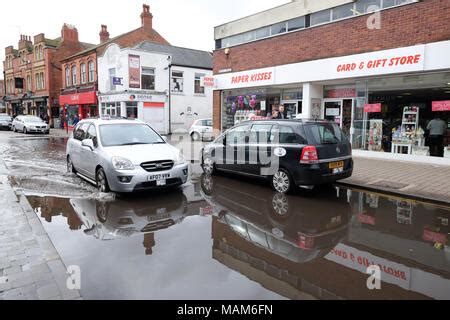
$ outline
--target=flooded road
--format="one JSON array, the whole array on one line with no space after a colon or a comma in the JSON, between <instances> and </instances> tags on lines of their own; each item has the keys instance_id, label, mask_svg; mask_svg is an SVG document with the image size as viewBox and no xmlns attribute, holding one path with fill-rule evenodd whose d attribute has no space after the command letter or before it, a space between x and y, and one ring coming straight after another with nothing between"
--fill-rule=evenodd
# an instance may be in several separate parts
<instances>
[{"instance_id":1,"label":"flooded road","mask_svg":"<svg viewBox=\"0 0 450 320\"><path fill-rule=\"evenodd\" d=\"M220 176L203 176L177 191L144 194L137 196L118 197L114 200L96 195L93 187L77 178L65 173L64 141L57 139L37 140L18 139L0 140L0 147L17 187L25 190L30 202L66 266L77 265L81 270L81 296L88 299L450 299L450 269L449 228L450 208L437 206L389 196L336 187L325 187L288 196L275 193L266 184L241 178ZM378 266L382 287L369 290L367 270L368 266Z\"/></svg>"}]
</instances>

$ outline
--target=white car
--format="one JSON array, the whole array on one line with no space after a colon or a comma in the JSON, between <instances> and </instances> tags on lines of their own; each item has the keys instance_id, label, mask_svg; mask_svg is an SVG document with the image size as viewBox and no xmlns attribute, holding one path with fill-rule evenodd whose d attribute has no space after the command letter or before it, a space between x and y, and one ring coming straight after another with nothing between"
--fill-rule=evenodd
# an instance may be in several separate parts
<instances>
[{"instance_id":1,"label":"white car","mask_svg":"<svg viewBox=\"0 0 450 320\"><path fill-rule=\"evenodd\" d=\"M44 122L41 118L34 116L17 116L12 123L12 131L16 132L19 131L25 134L30 133L42 133L49 134L50 128L48 124Z\"/></svg>"},{"instance_id":2,"label":"white car","mask_svg":"<svg viewBox=\"0 0 450 320\"><path fill-rule=\"evenodd\" d=\"M190 135L193 141L202 141L207 140L211 141L214 139L213 130L213 123L212 119L199 119L194 122L189 131L189 135Z\"/></svg>"}]
</instances>

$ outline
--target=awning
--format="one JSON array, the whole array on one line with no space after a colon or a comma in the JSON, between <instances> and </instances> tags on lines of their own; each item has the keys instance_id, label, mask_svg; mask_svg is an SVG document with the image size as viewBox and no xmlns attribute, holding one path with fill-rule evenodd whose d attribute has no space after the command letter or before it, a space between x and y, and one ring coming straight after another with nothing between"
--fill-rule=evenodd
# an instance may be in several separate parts
<instances>
[{"instance_id":1,"label":"awning","mask_svg":"<svg viewBox=\"0 0 450 320\"><path fill-rule=\"evenodd\" d=\"M78 93L66 95L60 95L59 103L61 106L68 105L76 105L93 104L97 105L97 95L95 91L89 91L91 92Z\"/></svg>"}]
</instances>

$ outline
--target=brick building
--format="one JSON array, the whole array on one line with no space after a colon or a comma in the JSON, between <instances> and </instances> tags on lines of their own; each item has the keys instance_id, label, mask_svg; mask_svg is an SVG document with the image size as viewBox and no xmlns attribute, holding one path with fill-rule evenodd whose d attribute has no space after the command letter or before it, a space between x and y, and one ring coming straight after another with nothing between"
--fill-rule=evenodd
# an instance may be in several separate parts
<instances>
[{"instance_id":1,"label":"brick building","mask_svg":"<svg viewBox=\"0 0 450 320\"><path fill-rule=\"evenodd\" d=\"M62 75L61 79L62 83L59 101L61 108L67 107L67 116L69 127L73 127L73 121L77 115L79 119L81 119L98 114L98 99L97 95L98 87L97 58L103 55L108 46L115 44L122 48L128 47L132 47L144 41L148 41L160 44L169 44L153 27L153 16L148 5L144 4L140 17L141 27L113 38L111 39L106 25L102 25L99 35L99 44L88 48L67 56L62 61Z\"/></svg>"},{"instance_id":2,"label":"brick building","mask_svg":"<svg viewBox=\"0 0 450 320\"><path fill-rule=\"evenodd\" d=\"M450 10L450 2L446 0L338 0L316 1L296 0L281 6L215 27L216 48L214 55L215 90L214 95L214 128L223 131L245 119L269 117L282 103L287 110L286 117L313 118L325 118L336 122L350 138L355 149L367 152L383 152L386 157L423 156L424 162L432 155L442 157L442 147L435 147L424 135L429 121L437 115L446 122L450 129L450 29L447 20ZM450 146L450 130L443 135L444 146Z\"/></svg>"},{"instance_id":3,"label":"brick building","mask_svg":"<svg viewBox=\"0 0 450 320\"><path fill-rule=\"evenodd\" d=\"M66 56L86 48L91 45L79 41L77 29L75 27L65 24L61 30L61 37L54 39L49 39L42 33L33 37L21 35L18 45L18 50L11 45L5 49L4 73L5 77L5 95L4 99L7 112L12 115L26 114L42 116L46 114L49 118L50 124L53 125L54 121L59 115L58 101L61 84L61 65L60 61Z\"/></svg>"},{"instance_id":4,"label":"brick building","mask_svg":"<svg viewBox=\"0 0 450 320\"><path fill-rule=\"evenodd\" d=\"M4 101L5 91L5 84L4 80L0 80L0 113L5 113L6 109L5 105L3 99Z\"/></svg>"}]
</instances>

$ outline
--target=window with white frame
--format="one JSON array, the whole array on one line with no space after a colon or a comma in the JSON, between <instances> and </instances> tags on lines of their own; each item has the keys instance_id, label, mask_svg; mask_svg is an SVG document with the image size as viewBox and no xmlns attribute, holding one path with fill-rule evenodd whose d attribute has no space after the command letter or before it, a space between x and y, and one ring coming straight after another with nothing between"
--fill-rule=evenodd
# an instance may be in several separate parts
<instances>
[{"instance_id":1,"label":"window with white frame","mask_svg":"<svg viewBox=\"0 0 450 320\"><path fill-rule=\"evenodd\" d=\"M141 80L141 85L142 89L153 90L155 90L155 69L153 68L146 67L142 67Z\"/></svg>"},{"instance_id":2,"label":"window with white frame","mask_svg":"<svg viewBox=\"0 0 450 320\"><path fill-rule=\"evenodd\" d=\"M73 66L71 70L72 72L72 85L75 86L77 85L77 70L76 66Z\"/></svg>"},{"instance_id":3,"label":"window with white frame","mask_svg":"<svg viewBox=\"0 0 450 320\"><path fill-rule=\"evenodd\" d=\"M81 84L85 84L86 82L86 64L84 63L83 62L80 66L80 78Z\"/></svg>"},{"instance_id":4,"label":"window with white frame","mask_svg":"<svg viewBox=\"0 0 450 320\"><path fill-rule=\"evenodd\" d=\"M205 76L205 74L201 74L197 73L195 74L194 89L194 93L197 94L204 94L205 92L205 87L203 86L201 86L201 78Z\"/></svg>"},{"instance_id":5,"label":"window with white frame","mask_svg":"<svg viewBox=\"0 0 450 320\"><path fill-rule=\"evenodd\" d=\"M72 86L71 85L71 72L69 67L66 67L65 72L65 77L66 87Z\"/></svg>"},{"instance_id":6,"label":"window with white frame","mask_svg":"<svg viewBox=\"0 0 450 320\"><path fill-rule=\"evenodd\" d=\"M87 81L91 82L94 82L94 63L93 61L89 61L88 63L89 75L89 80Z\"/></svg>"},{"instance_id":7,"label":"window with white frame","mask_svg":"<svg viewBox=\"0 0 450 320\"><path fill-rule=\"evenodd\" d=\"M101 106L101 115L104 116L109 115L107 116L116 117L120 117L121 115L121 103L119 102L114 102L110 103L102 103Z\"/></svg>"},{"instance_id":8,"label":"window with white frame","mask_svg":"<svg viewBox=\"0 0 450 320\"><path fill-rule=\"evenodd\" d=\"M174 71L176 70L172 71L172 72L171 91L176 93L177 92L182 93L184 89L184 85L183 72L181 71Z\"/></svg>"}]
</instances>

